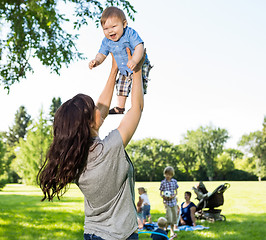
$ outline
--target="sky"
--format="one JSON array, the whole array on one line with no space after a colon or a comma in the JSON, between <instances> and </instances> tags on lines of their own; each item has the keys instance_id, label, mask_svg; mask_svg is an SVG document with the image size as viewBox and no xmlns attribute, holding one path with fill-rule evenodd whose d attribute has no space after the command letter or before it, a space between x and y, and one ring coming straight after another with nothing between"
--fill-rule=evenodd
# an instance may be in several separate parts
<instances>
[{"instance_id":1,"label":"sky","mask_svg":"<svg viewBox=\"0 0 266 240\"><path fill-rule=\"evenodd\" d=\"M150 73L150 80L142 118L133 139L137 140L149 137L167 140L175 144L179 144L188 130L195 130L201 126L210 126L224 128L228 131L230 137L225 147L237 148L237 143L242 135L262 129L263 120L266 115L266 14L266 0L166 0L162 1L148 0L130 0L137 11L135 15L135 21L128 20L128 25L136 30L144 42L149 59L154 66ZM84 93L89 95L96 101L108 77L111 65L111 56L108 56L103 64L92 70L88 69L88 62L95 57L104 36L101 28L96 28L95 23L91 22L79 31L80 38L77 42L77 47L88 59L72 63L69 68L63 67L60 76L50 73L48 68L44 67L35 59L31 62L35 72L11 87L10 95L1 87L0 92L0 108L1 114L0 131L6 131L13 125L15 113L21 105L25 106L27 111L33 119L37 118L41 109L48 114L51 103L53 97L61 97L63 102L71 98L78 93ZM100 137L103 137L119 125L122 115L113 115L107 117L100 131ZM71 5L59 7L61 11L68 11ZM116 96L114 95L111 107L116 105ZM126 108L129 108L130 98L128 98Z\"/></svg>"}]
</instances>

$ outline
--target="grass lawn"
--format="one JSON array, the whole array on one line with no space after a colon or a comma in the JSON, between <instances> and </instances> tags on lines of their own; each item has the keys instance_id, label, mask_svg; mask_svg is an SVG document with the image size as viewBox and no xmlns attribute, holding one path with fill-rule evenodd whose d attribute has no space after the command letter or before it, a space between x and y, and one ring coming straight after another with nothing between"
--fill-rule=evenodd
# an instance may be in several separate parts
<instances>
[{"instance_id":1,"label":"grass lawn","mask_svg":"<svg viewBox=\"0 0 266 240\"><path fill-rule=\"evenodd\" d=\"M75 185L72 185L70 189L60 201L56 200L53 202L40 202L41 196L41 192L37 187L11 184L6 186L0 194L0 240L34 240L39 239L52 240L79 240L83 239L83 222L84 218L83 207L83 197ZM226 216L227 221L211 223L205 222L196 222L198 224L210 227L206 230L190 232L178 232L178 239L195 240L219 239L224 240L259 240L266 239L266 181L262 182L229 182L232 186L224 193L225 201L224 205L220 207L222 210L222 214ZM159 182L136 182L136 189L141 186L146 187L151 203L151 210L153 221L157 221L158 217L165 215L164 207L161 199L159 196ZM191 189L195 182L179 182L178 203L182 204L184 192ZM208 190L212 191L218 186L225 182L204 182ZM141 234L138 239L150 239L150 235ZM192 199L196 205L198 200L194 201L195 195L192 190ZM136 190L136 198L139 197Z\"/></svg>"}]
</instances>

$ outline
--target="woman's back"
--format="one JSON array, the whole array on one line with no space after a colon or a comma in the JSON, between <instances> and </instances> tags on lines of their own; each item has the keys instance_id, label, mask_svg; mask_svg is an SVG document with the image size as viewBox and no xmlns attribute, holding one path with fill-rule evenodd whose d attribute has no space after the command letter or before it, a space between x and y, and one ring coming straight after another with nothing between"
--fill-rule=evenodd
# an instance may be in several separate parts
<instances>
[{"instance_id":1,"label":"woman's back","mask_svg":"<svg viewBox=\"0 0 266 240\"><path fill-rule=\"evenodd\" d=\"M88 162L86 169L80 176L78 183L80 189L84 195L85 207L85 222L84 233L94 234L108 240L119 239L127 238L129 232L131 232L135 230L137 226L135 205L132 198L130 182L133 180L128 178L129 174L128 173L131 169L130 165L126 159L126 155L121 137L118 130L113 130L103 141L96 137L95 142L92 146L93 151L89 153Z\"/></svg>"}]
</instances>

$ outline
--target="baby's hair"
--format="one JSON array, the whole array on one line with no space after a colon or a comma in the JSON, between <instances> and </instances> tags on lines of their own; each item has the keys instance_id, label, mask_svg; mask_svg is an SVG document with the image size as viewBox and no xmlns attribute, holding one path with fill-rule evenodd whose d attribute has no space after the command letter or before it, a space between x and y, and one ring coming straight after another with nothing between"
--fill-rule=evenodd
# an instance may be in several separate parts
<instances>
[{"instance_id":1,"label":"baby's hair","mask_svg":"<svg viewBox=\"0 0 266 240\"><path fill-rule=\"evenodd\" d=\"M157 222L158 226L162 228L166 227L167 225L167 219L164 217L160 217Z\"/></svg>"},{"instance_id":2,"label":"baby's hair","mask_svg":"<svg viewBox=\"0 0 266 240\"><path fill-rule=\"evenodd\" d=\"M101 17L101 25L103 26L108 18L115 17L119 18L122 22L126 21L126 17L124 13L121 9L111 6L113 7L109 7L104 10Z\"/></svg>"},{"instance_id":3,"label":"baby's hair","mask_svg":"<svg viewBox=\"0 0 266 240\"><path fill-rule=\"evenodd\" d=\"M147 190L143 187L139 187L138 190L143 191L141 192L147 193Z\"/></svg>"},{"instance_id":4,"label":"baby's hair","mask_svg":"<svg viewBox=\"0 0 266 240\"><path fill-rule=\"evenodd\" d=\"M164 170L164 175L168 174L172 174L170 175L174 176L174 168L170 166L167 166Z\"/></svg>"}]
</instances>

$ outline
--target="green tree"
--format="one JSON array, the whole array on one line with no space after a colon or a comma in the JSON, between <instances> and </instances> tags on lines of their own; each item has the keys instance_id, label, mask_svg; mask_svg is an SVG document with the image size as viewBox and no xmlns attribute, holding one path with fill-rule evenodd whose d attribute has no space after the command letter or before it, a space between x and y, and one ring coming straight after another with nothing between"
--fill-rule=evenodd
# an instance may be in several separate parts
<instances>
[{"instance_id":1,"label":"green tree","mask_svg":"<svg viewBox=\"0 0 266 240\"><path fill-rule=\"evenodd\" d=\"M0 190L5 186L6 182L6 177L4 176L5 172L5 163L4 158L6 151L5 145L3 141L1 134L0 137Z\"/></svg>"},{"instance_id":2,"label":"green tree","mask_svg":"<svg viewBox=\"0 0 266 240\"><path fill-rule=\"evenodd\" d=\"M193 148L188 145L184 144L181 144L176 146L177 149L177 153L179 157L179 166L180 164L183 168L186 175L192 177L190 178L194 178L193 173L195 171L197 162L197 154Z\"/></svg>"},{"instance_id":3,"label":"green tree","mask_svg":"<svg viewBox=\"0 0 266 240\"><path fill-rule=\"evenodd\" d=\"M15 118L14 123L12 127L9 127L9 131L6 134L7 144L11 147L15 146L19 141L20 138L24 138L27 132L27 128L30 122L31 117L27 112L25 107L24 106L20 106L15 115Z\"/></svg>"},{"instance_id":4,"label":"green tree","mask_svg":"<svg viewBox=\"0 0 266 240\"><path fill-rule=\"evenodd\" d=\"M233 162L231 157L229 153L225 152L218 156L217 155L216 162L217 162L216 167L216 175L219 180L226 180L225 177L227 174L227 173L231 172L235 169L234 162Z\"/></svg>"},{"instance_id":5,"label":"green tree","mask_svg":"<svg viewBox=\"0 0 266 240\"><path fill-rule=\"evenodd\" d=\"M262 136L257 146L256 151L255 151L258 158L256 162L257 168L257 172L256 174L259 178L260 181L263 177L266 177L266 117L264 117L263 127L262 132Z\"/></svg>"},{"instance_id":6,"label":"green tree","mask_svg":"<svg viewBox=\"0 0 266 240\"><path fill-rule=\"evenodd\" d=\"M236 160L237 159L242 159L244 155L245 154L241 151L237 149L227 148L229 149L225 149L224 152L229 154L230 157L232 161Z\"/></svg>"},{"instance_id":7,"label":"green tree","mask_svg":"<svg viewBox=\"0 0 266 240\"><path fill-rule=\"evenodd\" d=\"M44 118L44 114L42 110L41 111L38 119L31 129L28 132L26 140L20 138L19 147L16 156L15 164L15 168L19 175L23 180L27 184L36 184L36 176L38 172L40 167L43 163L45 159L48 148L52 140L51 131L51 127L48 123L48 120Z\"/></svg>"},{"instance_id":8,"label":"green tree","mask_svg":"<svg viewBox=\"0 0 266 240\"><path fill-rule=\"evenodd\" d=\"M260 131L255 131L257 132L252 132L248 134L245 134L243 135L238 143L238 146L242 148L243 152L247 155L251 156L255 155L256 149L258 145L258 142L261 141L262 137L262 132Z\"/></svg>"},{"instance_id":9,"label":"green tree","mask_svg":"<svg viewBox=\"0 0 266 240\"><path fill-rule=\"evenodd\" d=\"M238 144L239 146L243 147L245 151L249 158L249 159L254 160L255 168L253 172L258 178L260 180L264 177L266 177L266 116L264 119L262 131L251 132L250 134L243 135L240 140Z\"/></svg>"},{"instance_id":10,"label":"green tree","mask_svg":"<svg viewBox=\"0 0 266 240\"><path fill-rule=\"evenodd\" d=\"M60 97L57 98L53 97L52 102L52 104L50 106L50 121L53 122L55 114L58 108L61 106L62 102Z\"/></svg>"},{"instance_id":11,"label":"green tree","mask_svg":"<svg viewBox=\"0 0 266 240\"><path fill-rule=\"evenodd\" d=\"M226 129L216 128L212 126L202 127L201 125L197 130L187 131L187 134L184 139L184 143L192 148L197 154L200 159L200 164L204 164L206 169L209 180L212 180L214 176L216 165L215 160L217 156L223 152L224 145L229 137Z\"/></svg>"},{"instance_id":12,"label":"green tree","mask_svg":"<svg viewBox=\"0 0 266 240\"><path fill-rule=\"evenodd\" d=\"M19 142L20 138L24 139L27 133L27 128L31 121L31 117L27 112L25 107L24 106L20 106L15 115L14 124L10 127L8 132L4 132L3 135L3 139L5 143L5 146L6 150L4 158L5 164L5 171L7 175L8 182L14 183L18 182L19 177L12 167L12 163L15 158L15 150Z\"/></svg>"},{"instance_id":13,"label":"green tree","mask_svg":"<svg viewBox=\"0 0 266 240\"><path fill-rule=\"evenodd\" d=\"M242 157L244 158L239 158L235 160L234 161L235 168L241 170L246 171L246 172L254 174L256 171L256 164L255 157Z\"/></svg>"},{"instance_id":14,"label":"green tree","mask_svg":"<svg viewBox=\"0 0 266 240\"><path fill-rule=\"evenodd\" d=\"M176 164L175 152L174 145L167 141L154 138L144 138L146 139L135 141L131 141L129 145L128 145L126 149L134 164L136 173L136 180L147 180L152 181L161 179L163 175L163 169L168 165L172 165Z\"/></svg>"},{"instance_id":15,"label":"green tree","mask_svg":"<svg viewBox=\"0 0 266 240\"><path fill-rule=\"evenodd\" d=\"M74 19L71 23L73 24L73 29L77 30L83 25L87 25L89 19L94 20L98 25L100 16L104 7L112 5L121 6L126 12L129 17L134 20L133 14L136 12L133 7L128 1L122 0L105 0L104 2L95 0L2 0L0 3L0 26L1 30L0 43L0 73L1 77L0 84L9 91L12 84L19 82L22 78L26 78L26 72L33 71L29 58L34 57L39 59L43 65L49 67L51 72L59 74L62 65L68 66L73 60L82 59L83 56L76 47L76 41L79 36L74 31L68 32L63 27L64 23L71 21L65 15L58 10L59 4L69 4L68 10L73 9L72 15Z\"/></svg>"}]
</instances>

